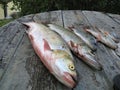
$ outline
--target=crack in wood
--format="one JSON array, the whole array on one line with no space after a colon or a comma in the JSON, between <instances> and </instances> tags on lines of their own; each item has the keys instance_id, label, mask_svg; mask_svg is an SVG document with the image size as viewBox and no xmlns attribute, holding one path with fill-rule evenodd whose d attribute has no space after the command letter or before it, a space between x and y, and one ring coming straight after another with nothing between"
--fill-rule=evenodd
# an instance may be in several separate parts
<instances>
[{"instance_id":1,"label":"crack in wood","mask_svg":"<svg viewBox=\"0 0 120 90\"><path fill-rule=\"evenodd\" d=\"M8 63L8 64L5 69L1 77L0 78L1 81L4 75L7 71L8 67L9 67L10 63L12 63L14 56L15 52L16 54L17 49L19 46L19 45L23 38L24 34L22 35L21 35L20 39L17 44L13 53Z\"/></svg>"},{"instance_id":2,"label":"crack in wood","mask_svg":"<svg viewBox=\"0 0 120 90\"><path fill-rule=\"evenodd\" d=\"M120 22L116 21L113 17L106 13L106 15L104 12L105 15L109 17L114 21L120 25Z\"/></svg>"}]
</instances>

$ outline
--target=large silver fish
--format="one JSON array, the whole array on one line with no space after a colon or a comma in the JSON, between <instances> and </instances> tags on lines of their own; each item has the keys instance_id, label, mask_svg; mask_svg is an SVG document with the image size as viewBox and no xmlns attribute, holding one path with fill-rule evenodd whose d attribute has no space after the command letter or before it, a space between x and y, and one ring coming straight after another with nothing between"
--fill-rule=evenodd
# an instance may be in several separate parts
<instances>
[{"instance_id":1,"label":"large silver fish","mask_svg":"<svg viewBox=\"0 0 120 90\"><path fill-rule=\"evenodd\" d=\"M77 76L73 60L73 57L67 45L63 39L56 33L53 31L49 30L49 28L39 23L40 24L33 22L29 22L27 23L23 23L24 25L28 27L28 29L26 31L28 35L34 49L37 54L40 58L43 63L52 74L61 82L67 86L71 88L75 87L76 83Z\"/></svg>"},{"instance_id":2,"label":"large silver fish","mask_svg":"<svg viewBox=\"0 0 120 90\"><path fill-rule=\"evenodd\" d=\"M89 33L93 35L97 40L98 41L102 42L104 44L109 47L113 49L116 49L118 47L116 43L115 44L115 40L111 35L110 36L108 32L104 32L99 29L95 29L99 31L95 31L91 29L87 28L85 30Z\"/></svg>"},{"instance_id":3,"label":"large silver fish","mask_svg":"<svg viewBox=\"0 0 120 90\"><path fill-rule=\"evenodd\" d=\"M59 34L60 34L63 39L67 42L70 48L74 53L74 54L80 58L86 63L90 66L98 70L101 70L101 65L96 61L94 55L90 52L92 52L90 48L82 41L84 40L82 40L76 35L72 32L58 25L52 24L48 24L49 28L54 31L55 31Z\"/></svg>"}]
</instances>

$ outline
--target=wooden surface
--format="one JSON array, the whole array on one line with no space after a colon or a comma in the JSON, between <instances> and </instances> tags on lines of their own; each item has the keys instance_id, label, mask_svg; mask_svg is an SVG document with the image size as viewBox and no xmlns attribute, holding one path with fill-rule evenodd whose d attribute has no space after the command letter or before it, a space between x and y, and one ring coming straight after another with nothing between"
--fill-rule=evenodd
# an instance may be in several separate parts
<instances>
[{"instance_id":1,"label":"wooden surface","mask_svg":"<svg viewBox=\"0 0 120 90\"><path fill-rule=\"evenodd\" d=\"M96 71L92 69L80 60L79 59L75 57L75 65L78 73L79 81L76 87L73 89L68 88L56 80L49 72L44 66L38 57L35 53L28 38L26 33L25 32L25 27L19 22L24 22L36 20L41 20L42 22L46 22L55 23L62 26L67 27L73 25L77 25L79 29L81 27L79 26L87 25L92 26L96 26L100 28L104 28L106 30L110 32L119 33L120 31L120 17L119 15L109 14L105 14L100 12L88 11L73 10L69 11L54 11L42 13L34 14L22 17L0 28L0 90L113 90L113 78L118 74L120 74L120 58L116 55L114 51L107 47L106 47L100 43L98 43L97 51L95 53L98 62L102 65L103 69L102 71Z\"/></svg>"}]
</instances>

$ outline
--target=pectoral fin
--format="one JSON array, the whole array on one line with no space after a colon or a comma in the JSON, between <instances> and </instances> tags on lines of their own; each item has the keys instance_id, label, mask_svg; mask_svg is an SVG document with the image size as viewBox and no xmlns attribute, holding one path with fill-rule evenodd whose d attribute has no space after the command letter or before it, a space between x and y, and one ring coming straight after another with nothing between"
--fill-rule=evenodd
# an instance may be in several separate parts
<instances>
[{"instance_id":1,"label":"pectoral fin","mask_svg":"<svg viewBox=\"0 0 120 90\"><path fill-rule=\"evenodd\" d=\"M97 38L96 36L97 41L101 41L102 38L100 34L98 34Z\"/></svg>"},{"instance_id":2,"label":"pectoral fin","mask_svg":"<svg viewBox=\"0 0 120 90\"><path fill-rule=\"evenodd\" d=\"M48 40L43 39L44 43L44 51L48 50L52 50L51 49L47 41Z\"/></svg>"}]
</instances>

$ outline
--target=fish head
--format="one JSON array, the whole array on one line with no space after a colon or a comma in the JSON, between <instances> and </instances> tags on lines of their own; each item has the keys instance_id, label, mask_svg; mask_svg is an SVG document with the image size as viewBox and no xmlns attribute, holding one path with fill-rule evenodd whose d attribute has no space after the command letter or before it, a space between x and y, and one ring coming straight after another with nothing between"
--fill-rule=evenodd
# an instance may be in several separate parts
<instances>
[{"instance_id":1,"label":"fish head","mask_svg":"<svg viewBox=\"0 0 120 90\"><path fill-rule=\"evenodd\" d=\"M80 56L80 58L84 60L84 63L85 61L88 65L97 70L102 70L102 67L100 63L96 61L95 56L89 48L84 46L78 46L78 56Z\"/></svg>"},{"instance_id":2,"label":"fish head","mask_svg":"<svg viewBox=\"0 0 120 90\"><path fill-rule=\"evenodd\" d=\"M86 63L93 68L97 70L101 70L102 68L100 64L95 60L94 56L95 56L92 52L90 48L83 44L79 44L81 43L77 44L72 41L71 41L68 43L70 47L77 57L78 56L80 58Z\"/></svg>"},{"instance_id":3,"label":"fish head","mask_svg":"<svg viewBox=\"0 0 120 90\"><path fill-rule=\"evenodd\" d=\"M70 55L65 51L61 50L57 50L55 51L54 52L54 56L52 56L56 59L55 60L53 67L53 73L56 78L61 82L67 86L71 88L75 87L76 86L77 76L76 70L73 62L73 57L72 59L71 55Z\"/></svg>"}]
</instances>

